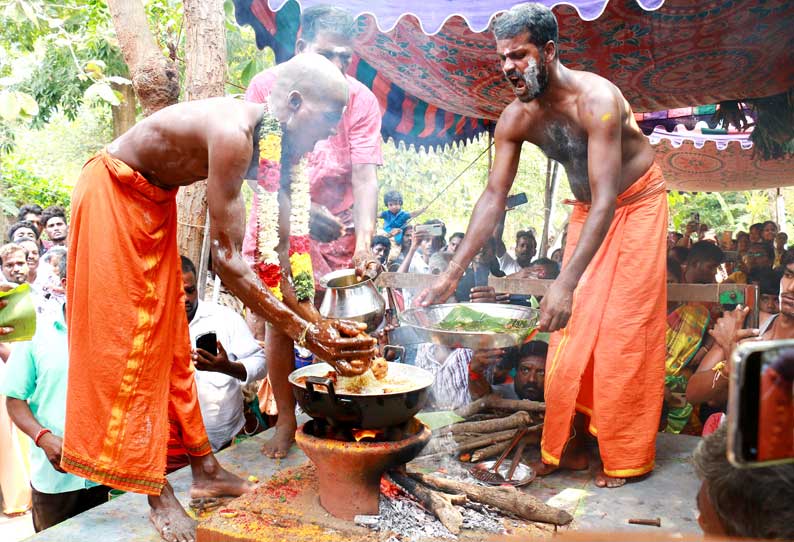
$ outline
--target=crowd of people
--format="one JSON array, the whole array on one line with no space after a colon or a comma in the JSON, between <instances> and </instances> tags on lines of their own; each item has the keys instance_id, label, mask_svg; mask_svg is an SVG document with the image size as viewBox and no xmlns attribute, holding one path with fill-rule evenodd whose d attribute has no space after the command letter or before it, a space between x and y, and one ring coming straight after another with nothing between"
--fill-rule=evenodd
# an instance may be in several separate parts
<instances>
[{"instance_id":1,"label":"crowd of people","mask_svg":"<svg viewBox=\"0 0 794 542\"><path fill-rule=\"evenodd\" d=\"M34 529L38 532L108 500L110 488L63 471L60 465L65 416L67 380L69 362L65 316L68 224L63 207L53 207L43 211L37 204L21 206L18 221L7 230L7 243L0 248L0 280L5 290L24 284L29 285L36 312L36 333L30 341L15 344L0 342L0 394L8 399L0 403L0 484L3 500L3 514L14 516L31 510ZM260 343L255 340L244 319L234 311L217 303L198 299L197 272L193 262L183 256L181 260L186 314L192 345L205 333L212 337L212 344L194 348L191 353L201 413L213 453L229 446L238 434L246 434L243 387L261 381L266 375L265 357ZM188 464L187 451L175 440L168 450L167 471L171 472ZM33 445L20 438L16 428L30 438Z\"/></svg>"},{"instance_id":2,"label":"crowd of people","mask_svg":"<svg viewBox=\"0 0 794 542\"><path fill-rule=\"evenodd\" d=\"M619 487L654 470L656 432L711 434L695 457L705 483L698 500L703 528L710 534L767 535L730 518L741 497L727 503L719 488L737 489L743 480L725 461L723 417L730 367L724 362L738 342L749 337L794 338L794 252L773 222L752 225L748 233L715 235L694 219L683 234L668 233L665 184L651 148L618 88L595 74L569 69L559 61L556 18L540 4L519 4L498 17L493 28L502 69L516 96L498 121L493 169L466 231L449 234L441 219L416 220L429 209L405 210L399 190L385 191L383 212L377 213L381 115L374 93L345 72L351 63L355 22L348 12L327 5L304 9L294 58L254 76L243 101L221 98L175 104L148 116L87 162L75 187L68 225L65 210L25 204L0 251L0 266L5 282L29 285L36 304L37 331L31 342L0 345L3 368L0 391L6 398L0 411L0 485L9 514L32 508L36 531L47 528L102 501L110 487L147 494L152 523L166 541L194 541L195 524L184 511L164 474L189 464L194 498L235 497L253 486L222 467L214 454L230 444L246 425L246 402L274 406L278 418L262 453L277 458L288 454L296 431L295 400L287 380L299 353L306 349L344 375L361 374L377 353L377 338L363 333L363 324L323 317L317 308L326 272L353 266L360 277L375 277L381 270L438 275L432 287L420 292L405 289L392 299L400 309L452 301L521 304L539 308L541 333L519 348L470 350L425 343L406 350L401 361L425 368L435 375L429 407L449 410L490 393L547 404L537 474L588 467L587 432L598 439L597 487ZM512 240L503 238L507 201L525 140L565 166L575 201L560 248L540 255L533 230L521 229ZM206 179L212 270L246 315L198 298L197 266L177 251L176 189ZM761 289L761 320L751 321L747 307L690 302L664 304L667 283L756 283ZM506 295L488 285L491 276L550 280L543 297ZM246 179L257 194L248 214L239 193ZM19 455L29 447L30 472L20 483ZM98 292L114 303L97 303ZM29 438L19 440L14 424Z\"/></svg>"}]
</instances>

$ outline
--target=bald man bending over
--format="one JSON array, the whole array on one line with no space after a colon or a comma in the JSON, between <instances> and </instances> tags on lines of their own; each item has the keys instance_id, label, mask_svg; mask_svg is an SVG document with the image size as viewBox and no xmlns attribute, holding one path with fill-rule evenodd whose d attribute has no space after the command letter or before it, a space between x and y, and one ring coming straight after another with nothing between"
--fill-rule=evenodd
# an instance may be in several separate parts
<instances>
[{"instance_id":1,"label":"bald man bending over","mask_svg":"<svg viewBox=\"0 0 794 542\"><path fill-rule=\"evenodd\" d=\"M249 307L285 335L302 342L323 359L350 373L363 369L342 360L365 359L374 355L374 339L353 337L361 331L357 324L304 319L282 262L282 303L267 289L240 256L246 210L239 191L250 166L258 164L258 128L266 113L280 122L282 133L282 206L289 208L289 166L334 131L348 100L346 80L332 63L319 55L302 55L276 68L278 80L268 104L254 104L221 97L184 103L165 108L137 124L85 164L72 198L72 225L68 265L67 312L70 358L66 421L61 466L67 471L115 488L148 494L152 521L165 540L187 542L195 539L195 525L180 506L164 475L168 434L176 435L189 454L193 480L190 497L236 496L250 489L249 484L223 469L212 454L197 401L176 236L176 189L206 178L213 263L223 282ZM279 228L281 260L285 259L290 225L285 218Z\"/></svg>"}]
</instances>

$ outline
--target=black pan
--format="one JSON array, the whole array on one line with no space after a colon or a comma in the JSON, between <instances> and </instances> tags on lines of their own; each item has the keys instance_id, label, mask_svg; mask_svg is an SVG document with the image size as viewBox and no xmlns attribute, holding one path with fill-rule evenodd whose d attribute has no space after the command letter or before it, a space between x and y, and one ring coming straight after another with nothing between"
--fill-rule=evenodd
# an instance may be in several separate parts
<instances>
[{"instance_id":1,"label":"black pan","mask_svg":"<svg viewBox=\"0 0 794 542\"><path fill-rule=\"evenodd\" d=\"M408 384L399 386L399 391L364 394L338 392L332 380L324 377L333 369L328 363L317 363L299 369L288 375L297 402L308 415L316 419L324 419L333 425L361 429L377 429L395 426L406 422L422 409L426 402L428 393L434 377L428 371L411 365L389 362L386 383L397 381Z\"/></svg>"}]
</instances>

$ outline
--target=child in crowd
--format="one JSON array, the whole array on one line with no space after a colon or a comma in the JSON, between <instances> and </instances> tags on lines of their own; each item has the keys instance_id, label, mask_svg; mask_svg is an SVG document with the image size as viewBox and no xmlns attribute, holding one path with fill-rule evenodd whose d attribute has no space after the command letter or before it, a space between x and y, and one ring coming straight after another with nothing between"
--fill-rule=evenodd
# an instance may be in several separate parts
<instances>
[{"instance_id":1,"label":"child in crowd","mask_svg":"<svg viewBox=\"0 0 794 542\"><path fill-rule=\"evenodd\" d=\"M422 214L426 209L426 207L414 212L409 212L402 210L403 199L401 192L394 190L389 190L384 197L384 203L387 208L380 214L380 218L384 220L383 230L386 236L394 240L397 245L402 244L402 238L406 225L409 220Z\"/></svg>"}]
</instances>

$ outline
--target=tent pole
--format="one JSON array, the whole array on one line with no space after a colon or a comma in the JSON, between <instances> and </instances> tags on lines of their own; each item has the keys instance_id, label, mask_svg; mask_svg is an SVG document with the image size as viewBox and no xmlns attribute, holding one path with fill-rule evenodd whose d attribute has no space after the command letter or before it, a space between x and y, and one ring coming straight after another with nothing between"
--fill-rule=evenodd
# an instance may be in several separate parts
<instances>
[{"instance_id":1,"label":"tent pole","mask_svg":"<svg viewBox=\"0 0 794 542\"><path fill-rule=\"evenodd\" d=\"M492 133L489 129L487 132L488 136L487 138L488 146L488 172L489 176L492 168L493 152L493 137Z\"/></svg>"},{"instance_id":2,"label":"tent pole","mask_svg":"<svg viewBox=\"0 0 794 542\"><path fill-rule=\"evenodd\" d=\"M547 164L546 188L544 198L544 223L539 252L537 257L547 257L549 232L553 215L554 200L555 200L558 176L558 170L559 164L555 161L549 158Z\"/></svg>"},{"instance_id":3,"label":"tent pole","mask_svg":"<svg viewBox=\"0 0 794 542\"><path fill-rule=\"evenodd\" d=\"M783 232L787 231L786 217L785 208L785 199L783 194L780 188L777 188L776 197L776 217L779 229L779 231Z\"/></svg>"},{"instance_id":4,"label":"tent pole","mask_svg":"<svg viewBox=\"0 0 794 542\"><path fill-rule=\"evenodd\" d=\"M204 230L204 235L201 248L200 259L198 269L198 276L196 277L198 293L198 298L203 301L206 288L208 266L210 253L210 221L209 212L207 209Z\"/></svg>"}]
</instances>

